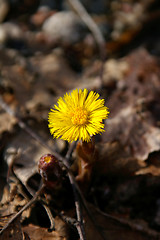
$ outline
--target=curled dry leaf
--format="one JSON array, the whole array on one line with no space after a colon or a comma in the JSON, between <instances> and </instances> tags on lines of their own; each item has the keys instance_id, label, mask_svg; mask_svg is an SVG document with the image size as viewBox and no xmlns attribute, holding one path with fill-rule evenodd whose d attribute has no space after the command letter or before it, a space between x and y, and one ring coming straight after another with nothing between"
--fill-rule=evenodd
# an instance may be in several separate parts
<instances>
[{"instance_id":1,"label":"curled dry leaf","mask_svg":"<svg viewBox=\"0 0 160 240\"><path fill-rule=\"evenodd\" d=\"M159 163L160 155L160 151L156 151L156 152L151 153L148 158L147 161L147 166L143 168L138 170L136 173L136 175L141 175L150 174L154 176L160 176L160 161Z\"/></svg>"},{"instance_id":2,"label":"curled dry leaf","mask_svg":"<svg viewBox=\"0 0 160 240\"><path fill-rule=\"evenodd\" d=\"M23 227L23 231L27 233L29 237L33 240L39 240L43 239L44 240L69 240L68 229L66 225L62 220L57 217L56 216L55 221L56 230L51 232L48 232L48 230L44 228L32 225L31 224L25 227Z\"/></svg>"},{"instance_id":3,"label":"curled dry leaf","mask_svg":"<svg viewBox=\"0 0 160 240\"><path fill-rule=\"evenodd\" d=\"M15 135L7 146L4 152L4 156L6 163L10 165L10 164L14 164L14 172L18 178L26 186L30 178L35 175L38 171L37 166L38 161L40 156L46 154L46 148L41 146L41 144L36 141L27 133L23 130L19 130ZM31 121L32 128L36 131L39 132L39 135L43 136L43 139L49 139L48 136L49 134L46 130L45 132L46 124L43 129L42 127L42 123ZM11 152L11 148L12 149L19 154L13 159L11 163L10 160L13 154L13 152ZM53 144L52 138L51 141L48 141L48 143Z\"/></svg>"},{"instance_id":4,"label":"curled dry leaf","mask_svg":"<svg viewBox=\"0 0 160 240\"><path fill-rule=\"evenodd\" d=\"M116 88L109 100L108 105L111 110L110 118L106 122L106 131L103 135L103 141L105 145L100 146L100 162L103 163L102 171L107 173L111 170L111 173L118 171L121 174L125 172L131 174L133 174L139 170L147 164L146 161L151 153L160 150L160 131L159 127L160 115L158 114L160 107L159 95L160 93L160 82L158 77L160 73L156 59L148 54L144 49L140 49L125 58L129 66L127 75L122 79L117 79Z\"/></svg>"}]
</instances>

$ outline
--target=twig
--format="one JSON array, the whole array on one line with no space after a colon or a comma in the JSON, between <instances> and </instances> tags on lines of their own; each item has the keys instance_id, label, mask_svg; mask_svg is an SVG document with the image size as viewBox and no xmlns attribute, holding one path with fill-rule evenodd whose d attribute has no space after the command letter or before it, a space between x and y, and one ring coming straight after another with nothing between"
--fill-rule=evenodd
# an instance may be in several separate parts
<instances>
[{"instance_id":1,"label":"twig","mask_svg":"<svg viewBox=\"0 0 160 240\"><path fill-rule=\"evenodd\" d=\"M86 239L84 227L82 212L80 200L77 192L76 189L75 183L73 175L71 175L70 171L68 171L68 175L72 188L74 196L75 204L76 211L78 224L76 224L76 227L79 234L81 240L85 240ZM76 142L73 144L71 144L65 157L65 159L68 163L69 165L69 161L71 157L73 151L76 146Z\"/></svg>"},{"instance_id":2,"label":"twig","mask_svg":"<svg viewBox=\"0 0 160 240\"><path fill-rule=\"evenodd\" d=\"M47 207L50 208L55 215L60 217L65 223L70 224L72 228L76 228L77 231L77 225L79 224L78 221L74 218L64 215L64 213L56 211L57 210L53 209L53 207L48 205L43 199L40 199L40 201L42 205Z\"/></svg>"},{"instance_id":3,"label":"twig","mask_svg":"<svg viewBox=\"0 0 160 240\"><path fill-rule=\"evenodd\" d=\"M74 218L69 217L64 215L63 213L59 213L58 215L62 220L68 224L69 224L73 227L77 229L77 225L79 224L77 220Z\"/></svg>"},{"instance_id":4,"label":"twig","mask_svg":"<svg viewBox=\"0 0 160 240\"><path fill-rule=\"evenodd\" d=\"M71 144L67 152L65 157L66 161L68 161L69 166L70 164L70 162L72 154L76 146L77 142L76 140L75 142L71 143Z\"/></svg>"},{"instance_id":5,"label":"twig","mask_svg":"<svg viewBox=\"0 0 160 240\"><path fill-rule=\"evenodd\" d=\"M43 204L42 204L46 211L50 221L50 228L47 230L51 231L55 230L55 224L54 219L51 212L49 207L47 205Z\"/></svg>"},{"instance_id":6,"label":"twig","mask_svg":"<svg viewBox=\"0 0 160 240\"><path fill-rule=\"evenodd\" d=\"M103 240L104 240L106 239L102 231L102 229L101 231L95 222L94 218L93 218L92 214L87 205L87 203L81 191L74 178L71 180L73 181L75 186L76 186L76 190L78 193L82 203L90 219L95 227L95 228ZM72 174L71 175L72 177Z\"/></svg>"},{"instance_id":7,"label":"twig","mask_svg":"<svg viewBox=\"0 0 160 240\"><path fill-rule=\"evenodd\" d=\"M77 224L77 230L79 234L81 240L85 240L86 239L85 234L83 219L81 207L80 200L77 193L76 188L75 181L74 183L73 177L69 172L68 174L69 178L73 191L75 202L76 211L77 215L77 219L79 224Z\"/></svg>"},{"instance_id":8,"label":"twig","mask_svg":"<svg viewBox=\"0 0 160 240\"><path fill-rule=\"evenodd\" d=\"M99 93L102 90L103 86L103 80L104 64L107 54L105 40L102 33L101 32L99 28L92 18L88 13L84 7L79 0L68 0L68 2L71 7L79 16L86 25L91 32L97 44L99 52L99 55L102 62L102 66L101 66L99 75L101 83L101 85L99 89Z\"/></svg>"},{"instance_id":9,"label":"twig","mask_svg":"<svg viewBox=\"0 0 160 240\"><path fill-rule=\"evenodd\" d=\"M36 202L41 193L42 193L44 189L44 185L42 185L38 191L36 193L32 199L18 212L14 215L2 229L0 232L0 236L4 231L5 230L6 230L13 221L23 213L23 211L24 211L28 208L35 202Z\"/></svg>"},{"instance_id":10,"label":"twig","mask_svg":"<svg viewBox=\"0 0 160 240\"><path fill-rule=\"evenodd\" d=\"M105 40L101 32L96 24L88 13L84 7L80 2L81 1L75 0L68 0L69 3L73 9L79 16L89 29L92 33L98 46L101 59L104 60L106 56L105 47Z\"/></svg>"}]
</instances>

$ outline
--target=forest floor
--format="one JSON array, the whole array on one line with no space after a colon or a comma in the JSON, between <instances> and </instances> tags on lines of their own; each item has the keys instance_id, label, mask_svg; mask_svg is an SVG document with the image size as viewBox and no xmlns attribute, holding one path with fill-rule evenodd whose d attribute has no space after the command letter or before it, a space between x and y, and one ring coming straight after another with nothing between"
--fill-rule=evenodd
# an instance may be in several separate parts
<instances>
[{"instance_id":1,"label":"forest floor","mask_svg":"<svg viewBox=\"0 0 160 240\"><path fill-rule=\"evenodd\" d=\"M158 0L104 1L81 1L88 13L75 6L78 1L8 1L2 0L0 4L0 200L0 240L19 240L23 239L40 240L54 239L59 240L102 240L152 240L160 239L160 27L160 4ZM60 139L53 139L48 128L48 113L60 97L76 88L92 90L99 93L111 113L105 121L105 132L95 136L94 155L91 151L91 160L87 168L81 165L85 159L78 154L76 143L68 143ZM45 154L55 154L62 165L63 176L61 185L52 190L41 187L41 176L38 171L38 160Z\"/></svg>"}]
</instances>

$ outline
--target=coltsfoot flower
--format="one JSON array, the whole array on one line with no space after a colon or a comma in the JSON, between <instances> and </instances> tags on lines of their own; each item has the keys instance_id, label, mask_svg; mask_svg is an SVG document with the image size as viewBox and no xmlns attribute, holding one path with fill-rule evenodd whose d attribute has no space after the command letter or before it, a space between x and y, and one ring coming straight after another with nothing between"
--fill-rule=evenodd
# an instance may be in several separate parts
<instances>
[{"instance_id":1,"label":"coltsfoot flower","mask_svg":"<svg viewBox=\"0 0 160 240\"><path fill-rule=\"evenodd\" d=\"M58 100L57 104L50 110L48 118L50 131L54 138L60 138L69 142L80 140L88 142L91 140L91 136L95 135L99 133L104 132L104 125L102 122L102 120L107 118L109 113L108 108L104 104L104 99L99 99L99 94L92 91L88 92L87 89L82 90L75 89L70 94L66 93L63 98L61 96Z\"/></svg>"}]
</instances>

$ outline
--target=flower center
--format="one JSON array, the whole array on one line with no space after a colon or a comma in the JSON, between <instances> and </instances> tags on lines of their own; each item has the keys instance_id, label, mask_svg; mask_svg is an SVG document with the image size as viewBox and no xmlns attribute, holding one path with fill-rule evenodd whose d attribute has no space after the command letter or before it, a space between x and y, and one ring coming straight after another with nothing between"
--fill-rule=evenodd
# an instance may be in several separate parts
<instances>
[{"instance_id":1,"label":"flower center","mask_svg":"<svg viewBox=\"0 0 160 240\"><path fill-rule=\"evenodd\" d=\"M51 156L46 156L45 158L44 156L44 160L47 164L48 163L52 160Z\"/></svg>"},{"instance_id":2,"label":"flower center","mask_svg":"<svg viewBox=\"0 0 160 240\"><path fill-rule=\"evenodd\" d=\"M82 125L86 123L88 119L88 115L86 110L79 108L77 108L73 114L72 112L72 116L71 120L74 125Z\"/></svg>"}]
</instances>

